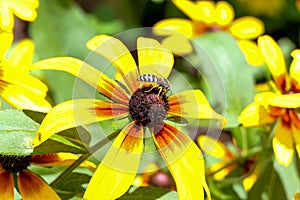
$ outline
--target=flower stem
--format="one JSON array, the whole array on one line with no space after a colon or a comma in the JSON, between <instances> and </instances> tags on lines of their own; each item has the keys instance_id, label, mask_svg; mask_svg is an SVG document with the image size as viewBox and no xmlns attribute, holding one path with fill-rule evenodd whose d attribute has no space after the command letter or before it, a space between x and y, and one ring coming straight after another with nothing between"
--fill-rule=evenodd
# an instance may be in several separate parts
<instances>
[{"instance_id":1,"label":"flower stem","mask_svg":"<svg viewBox=\"0 0 300 200\"><path fill-rule=\"evenodd\" d=\"M77 168L77 167L94 153L98 150L100 149L117 136L121 130L116 130L105 138L101 140L93 146L88 149L89 151L90 152L82 155L64 171L61 174L61 175L56 178L50 185L53 188L57 188L60 184L68 175L72 173L73 170Z\"/></svg>"},{"instance_id":2,"label":"flower stem","mask_svg":"<svg viewBox=\"0 0 300 200\"><path fill-rule=\"evenodd\" d=\"M242 144L242 151L243 155L247 155L248 153L248 143L247 132L245 128L244 127L240 127L241 134Z\"/></svg>"}]
</instances>

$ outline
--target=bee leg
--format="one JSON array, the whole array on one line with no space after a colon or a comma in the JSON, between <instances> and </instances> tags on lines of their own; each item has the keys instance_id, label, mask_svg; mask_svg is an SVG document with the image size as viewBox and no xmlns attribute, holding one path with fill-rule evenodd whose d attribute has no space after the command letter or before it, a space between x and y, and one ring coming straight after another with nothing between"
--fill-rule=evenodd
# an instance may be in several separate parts
<instances>
[{"instance_id":1,"label":"bee leg","mask_svg":"<svg viewBox=\"0 0 300 200\"><path fill-rule=\"evenodd\" d=\"M165 91L162 90L164 90L163 87L160 86L159 89L159 93L158 91L157 97L161 95L159 94L164 95ZM164 91L163 92L163 93L160 92Z\"/></svg>"},{"instance_id":2,"label":"bee leg","mask_svg":"<svg viewBox=\"0 0 300 200\"><path fill-rule=\"evenodd\" d=\"M159 85L155 85L155 86L144 92L150 93L149 92L155 88L159 87Z\"/></svg>"}]
</instances>

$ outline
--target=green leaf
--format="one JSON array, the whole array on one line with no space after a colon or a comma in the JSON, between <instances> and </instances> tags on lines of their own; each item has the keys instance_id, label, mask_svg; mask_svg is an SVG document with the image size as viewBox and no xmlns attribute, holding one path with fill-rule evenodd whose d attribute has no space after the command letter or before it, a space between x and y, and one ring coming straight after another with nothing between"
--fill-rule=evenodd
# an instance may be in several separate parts
<instances>
[{"instance_id":1,"label":"green leaf","mask_svg":"<svg viewBox=\"0 0 300 200\"><path fill-rule=\"evenodd\" d=\"M5 110L0 110L0 138L1 136L0 145L0 153L8 155L28 155L32 153L33 149L32 142L35 137L37 131L40 125L34 121L27 116L21 111L12 109L7 109Z\"/></svg>"},{"instance_id":2,"label":"green leaf","mask_svg":"<svg viewBox=\"0 0 300 200\"><path fill-rule=\"evenodd\" d=\"M299 175L297 171L295 159L297 159L299 158L295 156L292 163L291 163L289 167L286 167L282 165L278 164L279 163L275 160L274 164L274 168L275 168L282 182L284 188L287 195L287 199L293 199L295 193L298 192L299 192L300 184L300 180Z\"/></svg>"},{"instance_id":3,"label":"green leaf","mask_svg":"<svg viewBox=\"0 0 300 200\"><path fill-rule=\"evenodd\" d=\"M24 114L25 114L33 120L38 123L41 124L47 113L38 112L30 110L23 110Z\"/></svg>"},{"instance_id":4,"label":"green leaf","mask_svg":"<svg viewBox=\"0 0 300 200\"><path fill-rule=\"evenodd\" d=\"M86 153L88 152L84 147L84 146L74 143L62 136L58 135L55 135L51 137L51 138L44 142L40 145L36 147L35 148L33 154L35 155L42 154L55 153L64 152L68 152L78 154Z\"/></svg>"},{"instance_id":5,"label":"green leaf","mask_svg":"<svg viewBox=\"0 0 300 200\"><path fill-rule=\"evenodd\" d=\"M223 114L228 119L228 123L227 127L235 127L239 125L237 118L241 112L247 105L253 101L254 93L254 81L250 66L246 62L243 54L239 48L235 39L225 32L215 32L207 34L197 38L192 41L198 59L202 63L196 63L196 61L192 60L191 61L200 72L207 83L209 94L205 94L211 101L212 106L219 112Z\"/></svg>"},{"instance_id":6,"label":"green leaf","mask_svg":"<svg viewBox=\"0 0 300 200\"><path fill-rule=\"evenodd\" d=\"M164 188L152 187L139 187L131 193L128 193L122 196L119 200L142 200L140 199L147 200L156 200L161 198L159 197L161 197L171 191L169 190ZM165 198L164 196L165 200L167 200L166 197Z\"/></svg>"},{"instance_id":7,"label":"green leaf","mask_svg":"<svg viewBox=\"0 0 300 200\"><path fill-rule=\"evenodd\" d=\"M83 184L87 184L89 181L91 177L89 175L81 173L75 172L73 173L72 173L63 180L65 181L60 182L60 183L55 189L56 191L63 200L66 199L66 200L71 198L75 196L82 196L85 190L85 189L83 186Z\"/></svg>"},{"instance_id":8,"label":"green leaf","mask_svg":"<svg viewBox=\"0 0 300 200\"><path fill-rule=\"evenodd\" d=\"M248 195L248 199L267 199L278 200L287 200L286 193L284 189L280 178L278 174L274 168L272 152L272 149L265 149L260 156L258 160L258 164L257 168L259 169L259 173L257 181L249 192Z\"/></svg>"},{"instance_id":9,"label":"green leaf","mask_svg":"<svg viewBox=\"0 0 300 200\"><path fill-rule=\"evenodd\" d=\"M51 153L68 152L78 154L86 153L89 151L85 148L90 143L91 137L88 131L82 127L78 127L76 128L72 128L58 133L54 135L49 139L44 142L40 145L36 147L35 148L33 154L44 154Z\"/></svg>"}]
</instances>

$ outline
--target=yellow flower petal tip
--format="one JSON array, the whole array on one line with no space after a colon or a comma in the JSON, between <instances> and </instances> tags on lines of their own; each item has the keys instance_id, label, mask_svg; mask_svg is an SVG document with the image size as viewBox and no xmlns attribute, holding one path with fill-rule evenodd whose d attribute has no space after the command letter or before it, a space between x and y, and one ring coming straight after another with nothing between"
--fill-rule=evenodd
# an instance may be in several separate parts
<instances>
[{"instance_id":1,"label":"yellow flower petal tip","mask_svg":"<svg viewBox=\"0 0 300 200\"><path fill-rule=\"evenodd\" d=\"M39 5L39 1L37 0L32 0L26 1L26 3L23 2L25 1L14 1L12 4L10 0L1 0L0 3L1 12L0 19L0 29L7 31L12 31L14 24L14 15L21 19L26 21L30 21L30 22L35 20L37 16L37 12L36 9L37 9Z\"/></svg>"},{"instance_id":2,"label":"yellow flower petal tip","mask_svg":"<svg viewBox=\"0 0 300 200\"><path fill-rule=\"evenodd\" d=\"M288 167L290 164L292 160L294 151L293 149L287 147L283 144L276 138L274 136L273 141L273 148L276 159L278 162L280 164L286 167Z\"/></svg>"},{"instance_id":3,"label":"yellow flower petal tip","mask_svg":"<svg viewBox=\"0 0 300 200\"><path fill-rule=\"evenodd\" d=\"M216 23L221 26L226 26L230 24L233 20L235 15L233 7L228 3L225 1L218 1L216 4L216 15L217 13L216 19Z\"/></svg>"},{"instance_id":4,"label":"yellow flower petal tip","mask_svg":"<svg viewBox=\"0 0 300 200\"><path fill-rule=\"evenodd\" d=\"M218 158L226 158L226 155L229 153L225 145L222 144L222 143L215 139L211 137L202 135L198 137L198 143L201 148L205 153Z\"/></svg>"},{"instance_id":5,"label":"yellow flower petal tip","mask_svg":"<svg viewBox=\"0 0 300 200\"><path fill-rule=\"evenodd\" d=\"M248 16L244 17L242 17L235 20L232 24L230 28L231 33L235 36L240 39L256 39L256 38L264 33L264 23L259 19L254 17Z\"/></svg>"},{"instance_id":6,"label":"yellow flower petal tip","mask_svg":"<svg viewBox=\"0 0 300 200\"><path fill-rule=\"evenodd\" d=\"M46 140L42 140L42 136L41 132L37 132L36 136L32 143L33 146L36 147L38 146Z\"/></svg>"},{"instance_id":7,"label":"yellow flower petal tip","mask_svg":"<svg viewBox=\"0 0 300 200\"><path fill-rule=\"evenodd\" d=\"M252 41L246 40L241 40L237 42L240 48L244 54L247 62L252 65L255 66L263 66L264 62L265 62L263 57L256 43Z\"/></svg>"},{"instance_id":8,"label":"yellow flower petal tip","mask_svg":"<svg viewBox=\"0 0 300 200\"><path fill-rule=\"evenodd\" d=\"M257 180L257 176L256 172L253 172L253 173L244 179L243 179L242 183L245 190L245 191L249 192L247 191L251 191L250 190L256 182Z\"/></svg>"},{"instance_id":9,"label":"yellow flower petal tip","mask_svg":"<svg viewBox=\"0 0 300 200\"><path fill-rule=\"evenodd\" d=\"M284 90L286 85L286 79L285 81L286 71L286 65L284 57L282 52L279 46L274 40L273 38L268 35L263 35L265 36L260 36L258 39L258 45L261 52L270 71L272 75L274 80L279 88L280 88Z\"/></svg>"}]
</instances>

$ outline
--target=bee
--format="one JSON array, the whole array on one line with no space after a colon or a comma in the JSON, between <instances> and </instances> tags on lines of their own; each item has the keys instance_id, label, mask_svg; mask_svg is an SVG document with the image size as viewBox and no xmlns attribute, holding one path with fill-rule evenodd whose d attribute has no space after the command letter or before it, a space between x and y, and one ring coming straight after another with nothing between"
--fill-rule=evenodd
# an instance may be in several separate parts
<instances>
[{"instance_id":1,"label":"bee","mask_svg":"<svg viewBox=\"0 0 300 200\"><path fill-rule=\"evenodd\" d=\"M144 74L140 76L139 76L137 80L141 82L146 82L155 83L155 85L149 90L146 92L150 92L152 89L157 88L159 89L159 91L158 95L162 94L163 96L167 91L171 90L171 85L169 81L165 78L161 77L158 77L154 75L150 74Z\"/></svg>"}]
</instances>

